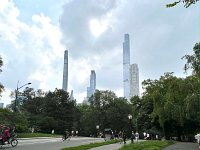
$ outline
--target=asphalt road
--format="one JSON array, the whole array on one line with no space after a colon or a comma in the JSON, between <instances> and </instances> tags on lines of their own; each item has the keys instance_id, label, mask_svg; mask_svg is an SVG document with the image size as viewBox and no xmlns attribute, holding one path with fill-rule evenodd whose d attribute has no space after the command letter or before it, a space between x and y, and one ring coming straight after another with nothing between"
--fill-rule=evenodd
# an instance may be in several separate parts
<instances>
[{"instance_id":1,"label":"asphalt road","mask_svg":"<svg viewBox=\"0 0 200 150\"><path fill-rule=\"evenodd\" d=\"M43 138L25 139L18 139L19 142L17 146L15 147L9 146L11 145L6 145L1 148L3 150L59 150L66 147L71 147L75 146L82 145L94 142L99 142L104 140L99 138L81 137L72 137L71 140L64 141L63 142L61 138Z\"/></svg>"},{"instance_id":2,"label":"asphalt road","mask_svg":"<svg viewBox=\"0 0 200 150\"><path fill-rule=\"evenodd\" d=\"M198 145L197 143L182 142L178 142L178 143L171 145L165 148L164 150L199 150Z\"/></svg>"}]
</instances>

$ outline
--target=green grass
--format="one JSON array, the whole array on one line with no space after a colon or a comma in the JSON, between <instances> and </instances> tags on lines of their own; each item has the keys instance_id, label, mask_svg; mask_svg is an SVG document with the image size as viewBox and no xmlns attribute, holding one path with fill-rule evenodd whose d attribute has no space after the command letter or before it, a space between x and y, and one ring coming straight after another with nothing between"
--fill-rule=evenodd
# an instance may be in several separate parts
<instances>
[{"instance_id":1,"label":"green grass","mask_svg":"<svg viewBox=\"0 0 200 150\"><path fill-rule=\"evenodd\" d=\"M134 150L132 149L137 150L161 150L169 145L170 145L174 143L171 141L166 141L168 140L163 141L149 140L151 141L137 142L139 143L129 144L125 145L121 148L118 150Z\"/></svg>"},{"instance_id":2,"label":"green grass","mask_svg":"<svg viewBox=\"0 0 200 150\"><path fill-rule=\"evenodd\" d=\"M61 137L61 135L54 135L52 136L51 134L37 133L17 133L17 137L20 138L27 138L40 137Z\"/></svg>"},{"instance_id":3,"label":"green grass","mask_svg":"<svg viewBox=\"0 0 200 150\"><path fill-rule=\"evenodd\" d=\"M97 147L110 144L116 143L116 141L115 140L111 140L111 141L102 142L96 143L92 143L78 146L74 147L63 148L62 150L87 150L91 148Z\"/></svg>"}]
</instances>

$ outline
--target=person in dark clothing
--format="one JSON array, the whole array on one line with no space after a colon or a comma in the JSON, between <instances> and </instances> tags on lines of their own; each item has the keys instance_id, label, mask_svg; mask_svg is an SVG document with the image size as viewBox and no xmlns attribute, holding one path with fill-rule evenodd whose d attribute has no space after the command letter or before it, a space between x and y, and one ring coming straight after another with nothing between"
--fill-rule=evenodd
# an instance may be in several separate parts
<instances>
[{"instance_id":1,"label":"person in dark clothing","mask_svg":"<svg viewBox=\"0 0 200 150\"><path fill-rule=\"evenodd\" d=\"M131 143L134 143L135 135L133 131L132 130L131 137Z\"/></svg>"},{"instance_id":2,"label":"person in dark clothing","mask_svg":"<svg viewBox=\"0 0 200 150\"><path fill-rule=\"evenodd\" d=\"M126 140L127 136L125 130L123 133L123 138L124 144L126 144Z\"/></svg>"},{"instance_id":3,"label":"person in dark clothing","mask_svg":"<svg viewBox=\"0 0 200 150\"><path fill-rule=\"evenodd\" d=\"M69 137L69 133L67 129L66 129L64 133L65 140L66 139Z\"/></svg>"}]
</instances>

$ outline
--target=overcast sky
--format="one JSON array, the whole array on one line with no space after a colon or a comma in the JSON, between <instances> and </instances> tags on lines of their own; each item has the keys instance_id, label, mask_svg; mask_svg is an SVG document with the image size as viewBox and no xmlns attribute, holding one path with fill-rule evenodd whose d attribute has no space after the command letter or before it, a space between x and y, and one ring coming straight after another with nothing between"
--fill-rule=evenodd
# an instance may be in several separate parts
<instances>
[{"instance_id":1,"label":"overcast sky","mask_svg":"<svg viewBox=\"0 0 200 150\"><path fill-rule=\"evenodd\" d=\"M45 91L54 91L55 88L62 88L64 50L68 49L69 55L69 91L74 90L74 96L80 103L86 96L86 90L89 85L89 79L91 70L95 70L97 78L97 89L104 90L112 90L119 96L123 96L123 68L122 63L123 53L122 44L124 40L124 34L128 33L130 35L131 63L137 63L139 67L140 81L140 90L141 88L141 82L146 79L157 79L166 72L172 72L179 77L185 77L183 69L185 61L180 58L187 54L193 54L192 50L195 44L200 41L200 2L188 8L184 8L182 3L172 8L165 8L165 4L172 2L174 0L41 0L0 0L0 54L3 59L3 71L0 75L0 82L5 86L5 90L2 94L0 101L6 104L10 104L11 100L9 97L10 92L15 90L19 79L19 86L31 82L30 86L36 90L41 88Z\"/></svg>"}]
</instances>

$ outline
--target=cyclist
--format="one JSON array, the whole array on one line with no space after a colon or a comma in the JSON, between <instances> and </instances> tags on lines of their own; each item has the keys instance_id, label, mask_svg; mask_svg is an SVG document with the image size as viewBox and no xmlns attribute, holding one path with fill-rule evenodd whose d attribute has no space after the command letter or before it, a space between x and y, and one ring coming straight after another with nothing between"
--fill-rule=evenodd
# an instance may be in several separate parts
<instances>
[{"instance_id":1,"label":"cyclist","mask_svg":"<svg viewBox=\"0 0 200 150\"><path fill-rule=\"evenodd\" d=\"M10 134L8 126L7 128L6 126L2 136L2 144L5 145L5 142L10 138Z\"/></svg>"}]
</instances>

